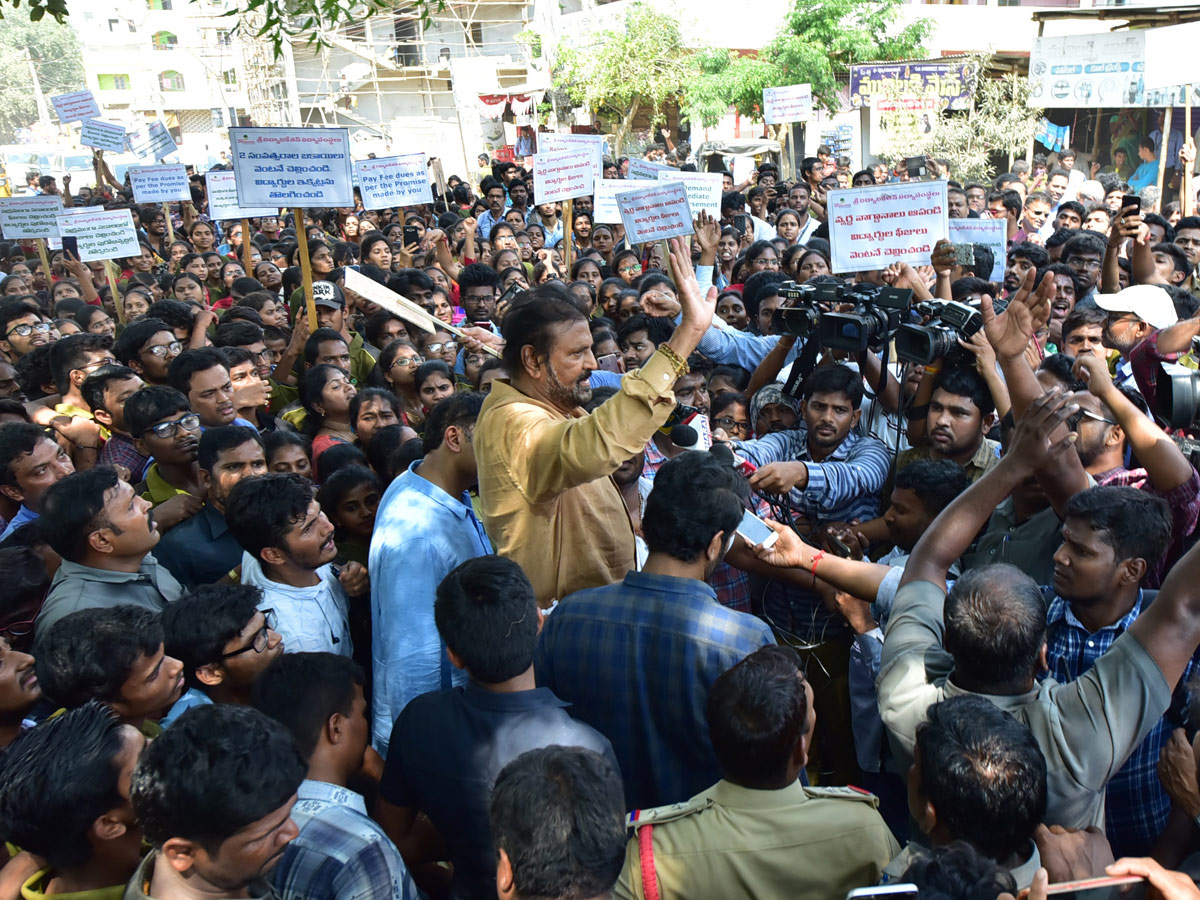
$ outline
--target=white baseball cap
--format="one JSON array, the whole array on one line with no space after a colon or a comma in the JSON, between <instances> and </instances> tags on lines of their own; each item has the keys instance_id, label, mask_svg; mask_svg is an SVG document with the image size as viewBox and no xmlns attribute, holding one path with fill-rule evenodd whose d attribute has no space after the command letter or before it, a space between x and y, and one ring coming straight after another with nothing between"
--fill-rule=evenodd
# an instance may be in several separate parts
<instances>
[{"instance_id":1,"label":"white baseball cap","mask_svg":"<svg viewBox=\"0 0 1200 900\"><path fill-rule=\"evenodd\" d=\"M1094 299L1097 306L1106 312L1131 313L1156 329L1162 329L1174 324L1179 320L1172 300L1168 292L1158 285L1143 284L1128 287L1115 294L1097 294Z\"/></svg>"}]
</instances>

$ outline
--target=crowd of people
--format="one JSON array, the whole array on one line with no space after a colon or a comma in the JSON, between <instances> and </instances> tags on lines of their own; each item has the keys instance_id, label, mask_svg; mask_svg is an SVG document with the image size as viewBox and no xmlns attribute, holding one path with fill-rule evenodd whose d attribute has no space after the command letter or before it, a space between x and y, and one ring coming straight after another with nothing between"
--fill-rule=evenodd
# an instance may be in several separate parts
<instances>
[{"instance_id":1,"label":"crowd of people","mask_svg":"<svg viewBox=\"0 0 1200 900\"><path fill-rule=\"evenodd\" d=\"M1171 215L1120 164L1085 179L1068 150L978 185L934 165L949 185L948 216L1004 218L1009 239L1000 283L989 248L937 244L927 265L832 273L827 194L909 177L881 166L856 172L822 146L793 181L765 162L741 185L726 171L719 218L699 213L691 236L631 247L620 225L595 221L592 197L538 204L528 166L482 158L477 180L451 179L434 204L400 210L309 209L237 222L211 222L199 173L188 204L139 207L98 155L92 187L38 183L74 203L133 210L142 247L110 289L103 265L54 250L44 271L33 246L0 243L0 573L0 839L8 842L0 898L473 898L841 897L858 887L913 882L922 898L991 899L1103 874L1143 876L1168 900L1197 897L1200 634L1200 476L1179 401L1200 333L1200 217ZM350 268L429 311L433 330L369 301L345 281ZM897 329L916 327L937 351L897 356ZM652 148L647 157L694 170L683 145ZM604 161L604 178L627 177L625 158ZM312 323L300 256L311 259Z\"/></svg>"}]
</instances>

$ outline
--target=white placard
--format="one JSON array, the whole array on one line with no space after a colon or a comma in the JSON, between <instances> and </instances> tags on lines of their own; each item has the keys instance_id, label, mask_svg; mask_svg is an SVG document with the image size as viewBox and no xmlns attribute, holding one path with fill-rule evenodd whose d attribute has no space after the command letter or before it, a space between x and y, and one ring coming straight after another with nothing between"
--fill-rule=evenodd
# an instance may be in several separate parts
<instances>
[{"instance_id":1,"label":"white placard","mask_svg":"<svg viewBox=\"0 0 1200 900\"><path fill-rule=\"evenodd\" d=\"M1033 43L1029 66L1030 92L1027 105L1040 108L1109 107L1139 107L1145 105L1145 29L1112 32L1036 37Z\"/></svg>"},{"instance_id":2,"label":"white placard","mask_svg":"<svg viewBox=\"0 0 1200 900\"><path fill-rule=\"evenodd\" d=\"M783 124L810 120L813 114L811 90L811 84L768 87L763 89L763 119L766 124Z\"/></svg>"},{"instance_id":3,"label":"white placard","mask_svg":"<svg viewBox=\"0 0 1200 900\"><path fill-rule=\"evenodd\" d=\"M947 236L947 182L939 181L886 184L830 192L827 206L833 271L837 274L882 269L895 262L929 265L933 244Z\"/></svg>"},{"instance_id":4,"label":"white placard","mask_svg":"<svg viewBox=\"0 0 1200 900\"><path fill-rule=\"evenodd\" d=\"M659 171L678 172L676 168L642 159L629 159L628 180L657 180Z\"/></svg>"},{"instance_id":5,"label":"white placard","mask_svg":"<svg viewBox=\"0 0 1200 900\"><path fill-rule=\"evenodd\" d=\"M980 218L976 219L969 218L963 219L949 218L948 223L948 239L955 243L970 243L987 245L993 254L994 263L988 280L995 282L1002 281L1006 262L1007 244L1007 222L1003 219Z\"/></svg>"},{"instance_id":6,"label":"white placard","mask_svg":"<svg viewBox=\"0 0 1200 900\"><path fill-rule=\"evenodd\" d=\"M1190 23L1144 30L1145 50L1144 84L1147 89L1170 88L1198 81L1191 56L1200 41L1200 21Z\"/></svg>"},{"instance_id":7,"label":"white placard","mask_svg":"<svg viewBox=\"0 0 1200 900\"><path fill-rule=\"evenodd\" d=\"M205 173L206 187L208 202L209 217L216 222L266 216L278 216L279 207L244 208L239 206L235 181L235 173L230 170L216 170Z\"/></svg>"},{"instance_id":8,"label":"white placard","mask_svg":"<svg viewBox=\"0 0 1200 900\"><path fill-rule=\"evenodd\" d=\"M185 166L179 165L131 167L128 172L134 196L134 201L138 203L158 203L182 201L190 201L191 197L189 181Z\"/></svg>"},{"instance_id":9,"label":"white placard","mask_svg":"<svg viewBox=\"0 0 1200 900\"><path fill-rule=\"evenodd\" d=\"M590 148L584 147L561 152L536 154L533 158L534 180L534 201L536 205L566 200L589 195L593 192L596 179Z\"/></svg>"},{"instance_id":10,"label":"white placard","mask_svg":"<svg viewBox=\"0 0 1200 900\"><path fill-rule=\"evenodd\" d=\"M541 133L537 135L537 145L540 154L555 153L576 150L587 149L591 152L594 166L594 177L597 181L603 177L603 157L607 147L604 135Z\"/></svg>"},{"instance_id":11,"label":"white placard","mask_svg":"<svg viewBox=\"0 0 1200 900\"><path fill-rule=\"evenodd\" d=\"M755 170L757 163L753 157L743 156L735 156L732 161L732 172L733 180L735 185L741 184L750 180L751 175Z\"/></svg>"},{"instance_id":12,"label":"white placard","mask_svg":"<svg viewBox=\"0 0 1200 900\"><path fill-rule=\"evenodd\" d=\"M348 130L344 128L252 128L230 127L229 132L239 205L246 207L286 206L321 207L354 207L352 171Z\"/></svg>"},{"instance_id":13,"label":"white placard","mask_svg":"<svg viewBox=\"0 0 1200 900\"><path fill-rule=\"evenodd\" d=\"M419 153L400 156L362 160L355 162L355 173L365 210L378 210L432 203L433 200L425 154Z\"/></svg>"},{"instance_id":14,"label":"white placard","mask_svg":"<svg viewBox=\"0 0 1200 900\"><path fill-rule=\"evenodd\" d=\"M28 197L0 198L0 226L6 240L31 239L36 238L51 239L58 237L57 216L63 209L61 197L54 194Z\"/></svg>"},{"instance_id":15,"label":"white placard","mask_svg":"<svg viewBox=\"0 0 1200 900\"><path fill-rule=\"evenodd\" d=\"M106 122L99 119L87 119L82 122L80 140L81 146L117 153L125 151L125 140L126 134L124 126L118 124Z\"/></svg>"},{"instance_id":16,"label":"white placard","mask_svg":"<svg viewBox=\"0 0 1200 900\"><path fill-rule=\"evenodd\" d=\"M52 96L50 99L61 123L66 123L100 117L101 112L93 94L90 90L83 90Z\"/></svg>"},{"instance_id":17,"label":"white placard","mask_svg":"<svg viewBox=\"0 0 1200 900\"><path fill-rule=\"evenodd\" d=\"M669 182L641 189L622 192L616 196L628 241L632 244L636 244L656 241L679 235L689 235L694 233L692 214L688 201L685 185L678 182Z\"/></svg>"},{"instance_id":18,"label":"white placard","mask_svg":"<svg viewBox=\"0 0 1200 900\"><path fill-rule=\"evenodd\" d=\"M96 260L114 259L137 256L141 252L131 212L127 209L107 211L97 207L94 212L58 216L58 226L61 237L77 237L81 261L86 262Z\"/></svg>"},{"instance_id":19,"label":"white placard","mask_svg":"<svg viewBox=\"0 0 1200 900\"><path fill-rule=\"evenodd\" d=\"M127 142L130 151L141 158L151 157L158 161L177 151L177 145L167 128L161 121L156 119L152 122L139 128L127 136Z\"/></svg>"},{"instance_id":20,"label":"white placard","mask_svg":"<svg viewBox=\"0 0 1200 900\"><path fill-rule=\"evenodd\" d=\"M79 206L72 207L64 207L59 210L58 216L65 216L83 214L94 211L97 207ZM58 235L58 225L56 216L55 226L55 235L47 239L47 243L48 249L55 250L62 249L61 239Z\"/></svg>"},{"instance_id":21,"label":"white placard","mask_svg":"<svg viewBox=\"0 0 1200 900\"><path fill-rule=\"evenodd\" d=\"M658 182L682 182L686 187L689 203L693 216L704 210L718 220L721 218L720 207L723 188L723 177L720 173L682 172L677 170L658 171Z\"/></svg>"},{"instance_id":22,"label":"white placard","mask_svg":"<svg viewBox=\"0 0 1200 900\"><path fill-rule=\"evenodd\" d=\"M641 186L649 186L657 182L649 180L627 179L602 179L595 182L594 187L593 222L597 224L620 224L622 220L616 198L618 194L634 190Z\"/></svg>"}]
</instances>

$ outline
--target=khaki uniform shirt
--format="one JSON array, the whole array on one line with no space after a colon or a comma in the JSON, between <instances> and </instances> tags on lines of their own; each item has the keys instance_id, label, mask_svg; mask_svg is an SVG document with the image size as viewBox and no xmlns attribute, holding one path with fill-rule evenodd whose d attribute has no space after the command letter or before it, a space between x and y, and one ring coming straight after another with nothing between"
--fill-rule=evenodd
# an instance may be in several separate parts
<instances>
[{"instance_id":1,"label":"khaki uniform shirt","mask_svg":"<svg viewBox=\"0 0 1200 900\"><path fill-rule=\"evenodd\" d=\"M843 897L851 889L877 884L888 862L899 853L899 847L878 811L875 796L852 788L806 788L798 782L779 790L753 790L723 780L684 803L633 813L630 824L636 834L627 846L625 863L613 894L619 900L645 897L639 841L636 832L650 824L659 894L664 898L786 898L790 900L826 900Z\"/></svg>"},{"instance_id":2,"label":"khaki uniform shirt","mask_svg":"<svg viewBox=\"0 0 1200 900\"><path fill-rule=\"evenodd\" d=\"M158 850L151 850L143 859L124 889L124 900L153 900L149 892L154 872L155 861L158 856ZM278 900L278 895L270 883L263 880L256 880L249 883L244 889L247 900Z\"/></svg>"},{"instance_id":3,"label":"khaki uniform shirt","mask_svg":"<svg viewBox=\"0 0 1200 900\"><path fill-rule=\"evenodd\" d=\"M618 582L634 567L635 549L634 533L624 502L611 476L622 463L642 451L657 428L664 424L674 407L675 370L664 354L656 352L642 368L623 376L621 390L590 415L578 408L568 415L513 388L506 380L496 380L480 412L473 440L478 472L481 519L497 553L520 564L531 582L542 608L576 591Z\"/></svg>"},{"instance_id":4,"label":"khaki uniform shirt","mask_svg":"<svg viewBox=\"0 0 1200 900\"><path fill-rule=\"evenodd\" d=\"M962 468L971 483L975 482L998 464L1000 456L1000 446L998 442L985 437L970 460ZM926 442L919 446L900 452L896 457L895 472L914 462L933 459L930 443Z\"/></svg>"},{"instance_id":5,"label":"khaki uniform shirt","mask_svg":"<svg viewBox=\"0 0 1200 900\"><path fill-rule=\"evenodd\" d=\"M977 693L1028 726L1047 760L1048 800L1045 824L1071 828L1104 827L1104 787L1168 709L1172 693L1158 666L1132 633L1126 633L1078 680L1063 685L1048 677L1026 693L1006 696ZM958 687L950 677L929 678L925 658L942 656L944 590L933 582L921 581L906 585L897 593L885 636L880 673L877 684L881 716L891 738L900 771L905 771L912 758L916 727L925 719L927 707L949 697L974 693Z\"/></svg>"}]
</instances>

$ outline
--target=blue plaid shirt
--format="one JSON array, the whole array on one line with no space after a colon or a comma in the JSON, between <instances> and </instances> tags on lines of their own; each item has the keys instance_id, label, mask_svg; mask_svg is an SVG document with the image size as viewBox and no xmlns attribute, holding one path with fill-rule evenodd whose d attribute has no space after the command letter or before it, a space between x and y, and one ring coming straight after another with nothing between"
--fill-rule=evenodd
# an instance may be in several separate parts
<instances>
[{"instance_id":1,"label":"blue plaid shirt","mask_svg":"<svg viewBox=\"0 0 1200 900\"><path fill-rule=\"evenodd\" d=\"M1169 709L1108 784L1106 790L1106 833L1117 857L1148 855L1166 823L1172 802L1157 777L1157 763L1173 729L1184 725L1181 713L1186 696L1184 687L1195 672L1198 659L1194 656L1182 678ZM1091 633L1075 618L1068 604L1049 587L1042 587L1047 605L1049 675L1062 684L1073 681L1088 671L1096 661L1137 618L1143 608L1143 593L1140 589L1135 603L1127 614L1112 625Z\"/></svg>"},{"instance_id":2,"label":"blue plaid shirt","mask_svg":"<svg viewBox=\"0 0 1200 900\"><path fill-rule=\"evenodd\" d=\"M382 829L367 814L364 797L348 788L308 778L301 783L291 817L299 828L299 834L288 846L271 879L280 900L341 900L345 898L371 898L375 900L417 900L419 895L398 850Z\"/></svg>"},{"instance_id":3,"label":"blue plaid shirt","mask_svg":"<svg viewBox=\"0 0 1200 900\"><path fill-rule=\"evenodd\" d=\"M686 800L722 778L708 732L705 709L709 689L718 676L754 650L776 642L768 626L756 617L720 606L712 586L697 580L631 571L621 583L580 591L566 597L545 622L535 656L536 680L571 705L570 714L600 731L611 742L624 779L628 807L648 808Z\"/></svg>"}]
</instances>

